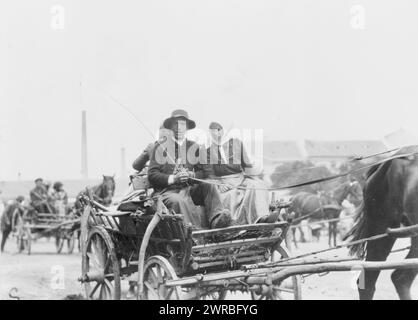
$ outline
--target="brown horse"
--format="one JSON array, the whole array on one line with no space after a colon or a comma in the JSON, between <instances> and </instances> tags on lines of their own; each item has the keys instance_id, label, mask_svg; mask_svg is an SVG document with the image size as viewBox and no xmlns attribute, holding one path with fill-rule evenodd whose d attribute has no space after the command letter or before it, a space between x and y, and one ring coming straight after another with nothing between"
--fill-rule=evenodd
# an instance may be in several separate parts
<instances>
[{"instance_id":1,"label":"brown horse","mask_svg":"<svg viewBox=\"0 0 418 320\"><path fill-rule=\"evenodd\" d=\"M365 185L363 191L364 197L362 205L359 209L355 224L346 237L357 240L376 235L385 233L387 228L395 228L402 225L406 226L418 224L418 145L400 149L397 153L398 155L416 153L414 155L391 160L373 167L368 171ZM390 253L396 239L392 237L386 237L381 239L355 245L350 248L350 254L366 258L366 261L385 261ZM398 269L393 272L391 277L400 299L411 299L410 287L418 272L417 268ZM372 299L375 291L375 284L379 275L380 271L376 270L366 270L362 276L364 281L358 282L359 299ZM405 258L418 258L418 237L411 237L411 249Z\"/></svg>"},{"instance_id":2,"label":"brown horse","mask_svg":"<svg viewBox=\"0 0 418 320\"><path fill-rule=\"evenodd\" d=\"M107 176L103 175L103 179L101 183L93 187L88 188L93 196L93 200L97 201L99 203L105 206L111 205L112 201L115 191L115 183L114 176ZM80 199L84 196L88 194L88 190L83 190L77 195L76 200L72 209L73 213L77 216L81 216L83 212L83 205ZM73 225L71 231L76 233L79 241L78 245L80 250L80 222L78 222Z\"/></svg>"},{"instance_id":3,"label":"brown horse","mask_svg":"<svg viewBox=\"0 0 418 320\"><path fill-rule=\"evenodd\" d=\"M93 196L93 200L94 200L103 205L108 206L112 203L112 199L114 195L115 189L115 183L114 176L107 176L103 175L103 179L101 183L93 187L89 188ZM82 208L82 204L80 202L80 198L88 193L87 190L83 190L78 194L76 198L75 207L76 211L78 211Z\"/></svg>"},{"instance_id":4,"label":"brown horse","mask_svg":"<svg viewBox=\"0 0 418 320\"><path fill-rule=\"evenodd\" d=\"M307 221L318 221L338 218L341 212L342 208L341 206L343 201L349 197L356 199L360 196L357 193L357 184L353 184L351 181L347 181L330 192L321 192L317 194L313 194L308 192L300 192L293 196L291 200L292 202L291 209L295 214L294 218L297 219L307 215ZM332 221L328 223L328 242L329 246L337 244L337 235L338 231L337 229L338 221ZM293 238L295 246L297 248L295 234L297 227L293 228L293 229ZM302 241L304 241L303 234L299 228L302 237ZM313 216L309 214L314 213Z\"/></svg>"}]
</instances>

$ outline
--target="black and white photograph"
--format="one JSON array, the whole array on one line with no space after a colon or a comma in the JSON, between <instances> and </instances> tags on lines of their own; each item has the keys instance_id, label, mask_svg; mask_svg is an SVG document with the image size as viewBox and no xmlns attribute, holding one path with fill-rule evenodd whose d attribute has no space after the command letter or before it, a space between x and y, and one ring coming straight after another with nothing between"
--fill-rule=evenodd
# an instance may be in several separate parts
<instances>
[{"instance_id":1,"label":"black and white photograph","mask_svg":"<svg viewBox=\"0 0 418 320\"><path fill-rule=\"evenodd\" d=\"M258 316L262 310L262 300L418 300L418 199L418 2L410 0L124 0L120 1L78 0L2 0L0 10L0 300L160 300L153 313L164 316L227 315Z\"/></svg>"}]
</instances>

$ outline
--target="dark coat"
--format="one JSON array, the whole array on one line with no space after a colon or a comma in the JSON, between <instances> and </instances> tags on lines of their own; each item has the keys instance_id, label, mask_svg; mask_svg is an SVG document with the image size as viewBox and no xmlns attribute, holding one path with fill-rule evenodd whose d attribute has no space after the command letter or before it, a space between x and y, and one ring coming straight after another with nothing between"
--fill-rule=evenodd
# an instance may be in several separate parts
<instances>
[{"instance_id":1,"label":"dark coat","mask_svg":"<svg viewBox=\"0 0 418 320\"><path fill-rule=\"evenodd\" d=\"M16 202L13 202L13 203L6 206L2 215L0 223L0 228L2 232L3 232L11 226L12 220L13 215L16 210L21 210L20 204Z\"/></svg>"},{"instance_id":2,"label":"dark coat","mask_svg":"<svg viewBox=\"0 0 418 320\"><path fill-rule=\"evenodd\" d=\"M141 172L145 167L148 161L151 159L152 153L154 149L157 145L157 142L153 142L155 143L150 143L143 151L134 162L133 161L132 167L139 172Z\"/></svg>"},{"instance_id":3,"label":"dark coat","mask_svg":"<svg viewBox=\"0 0 418 320\"><path fill-rule=\"evenodd\" d=\"M168 183L169 176L175 174L176 163L180 162L187 169L194 172L196 178L205 178L205 173L200 157L200 148L198 144L187 139L181 146L169 138L167 141L161 144L153 150L148 172L148 179L152 187L157 190L161 190L169 186Z\"/></svg>"},{"instance_id":4,"label":"dark coat","mask_svg":"<svg viewBox=\"0 0 418 320\"><path fill-rule=\"evenodd\" d=\"M48 199L48 195L46 189L36 186L35 188L30 191L30 196L31 204L34 206L38 206L42 204L42 202Z\"/></svg>"},{"instance_id":5,"label":"dark coat","mask_svg":"<svg viewBox=\"0 0 418 320\"><path fill-rule=\"evenodd\" d=\"M207 162L209 166L211 173L217 176L225 176L238 173L244 172L244 169L254 167L250 160L247 154L243 144L240 140L232 138L226 142L221 146L223 148L226 158L226 163L223 162L217 145L213 144L206 150L206 154Z\"/></svg>"}]
</instances>

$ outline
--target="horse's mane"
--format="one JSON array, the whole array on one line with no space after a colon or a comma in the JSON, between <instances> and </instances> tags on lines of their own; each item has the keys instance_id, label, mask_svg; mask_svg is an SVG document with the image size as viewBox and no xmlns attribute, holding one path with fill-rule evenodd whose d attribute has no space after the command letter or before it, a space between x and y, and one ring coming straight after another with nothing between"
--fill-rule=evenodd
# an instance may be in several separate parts
<instances>
[{"instance_id":1,"label":"horse's mane","mask_svg":"<svg viewBox=\"0 0 418 320\"><path fill-rule=\"evenodd\" d=\"M370 176L378 170L381 165L382 167L382 164L377 164L373 166L368 169L365 174L366 180L369 179Z\"/></svg>"},{"instance_id":2,"label":"horse's mane","mask_svg":"<svg viewBox=\"0 0 418 320\"><path fill-rule=\"evenodd\" d=\"M370 216L372 214L366 210L365 203L367 199L368 192L373 193L374 190L369 190L366 194L367 187L370 186L373 180L373 186L382 184L385 177L391 165L393 160L391 160L381 164L375 165L368 170L366 174L366 180L363 191L364 196L363 200L360 205L356 210L355 217L355 221L353 226L343 239L344 241L348 239L352 241L356 241L373 235L373 229L372 229L374 221L373 222ZM366 254L367 244L365 241L364 243L356 244L349 247L350 249L349 254L355 256L362 257Z\"/></svg>"}]
</instances>

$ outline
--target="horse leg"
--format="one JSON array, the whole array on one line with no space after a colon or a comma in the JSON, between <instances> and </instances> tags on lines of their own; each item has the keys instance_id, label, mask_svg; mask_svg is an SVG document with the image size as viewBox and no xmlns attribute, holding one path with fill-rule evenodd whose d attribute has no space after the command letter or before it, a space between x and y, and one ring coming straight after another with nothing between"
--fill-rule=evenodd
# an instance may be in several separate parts
<instances>
[{"instance_id":1,"label":"horse leg","mask_svg":"<svg viewBox=\"0 0 418 320\"><path fill-rule=\"evenodd\" d=\"M285 236L285 244L289 251L289 252L293 251L292 244L292 236L293 232L287 232Z\"/></svg>"},{"instance_id":2,"label":"horse leg","mask_svg":"<svg viewBox=\"0 0 418 320\"><path fill-rule=\"evenodd\" d=\"M11 228L7 228L7 229L3 231L2 236L1 244L0 249L1 252L5 251L4 250L5 244L8 237L11 231Z\"/></svg>"},{"instance_id":3,"label":"horse leg","mask_svg":"<svg viewBox=\"0 0 418 320\"><path fill-rule=\"evenodd\" d=\"M328 222L328 244L330 248L332 245L332 234L333 232L332 227L332 223Z\"/></svg>"},{"instance_id":4,"label":"horse leg","mask_svg":"<svg viewBox=\"0 0 418 320\"><path fill-rule=\"evenodd\" d=\"M335 247L337 244L337 222L332 222L332 227L333 241Z\"/></svg>"},{"instance_id":5,"label":"horse leg","mask_svg":"<svg viewBox=\"0 0 418 320\"><path fill-rule=\"evenodd\" d=\"M295 249L299 249L298 248L296 237L296 228L292 228L292 234L294 243Z\"/></svg>"},{"instance_id":6,"label":"horse leg","mask_svg":"<svg viewBox=\"0 0 418 320\"><path fill-rule=\"evenodd\" d=\"M396 239L388 237L368 242L367 246L367 250L366 261L385 261L391 250ZM380 270L364 270L360 275L357 282L359 295L360 300L372 300L375 292L375 285L378 277L380 273Z\"/></svg>"},{"instance_id":7,"label":"horse leg","mask_svg":"<svg viewBox=\"0 0 418 320\"><path fill-rule=\"evenodd\" d=\"M306 241L304 233L301 227L298 227L299 232L300 236L300 241L301 243L305 243Z\"/></svg>"},{"instance_id":8,"label":"horse leg","mask_svg":"<svg viewBox=\"0 0 418 320\"><path fill-rule=\"evenodd\" d=\"M410 269L397 269L392 273L391 278L394 284L400 299L403 300L411 300L410 288L418 272L418 268L412 268ZM411 238L411 247L406 258L407 259L414 258L418 258L418 238Z\"/></svg>"}]
</instances>

